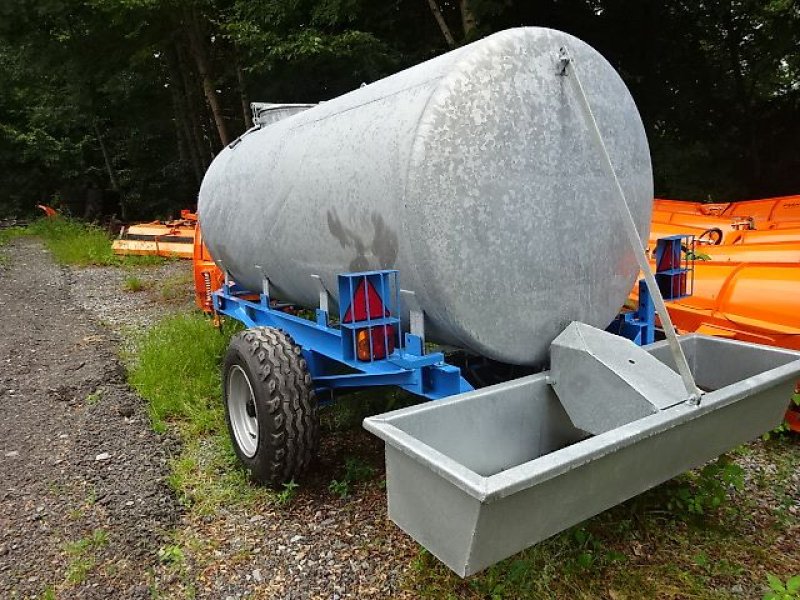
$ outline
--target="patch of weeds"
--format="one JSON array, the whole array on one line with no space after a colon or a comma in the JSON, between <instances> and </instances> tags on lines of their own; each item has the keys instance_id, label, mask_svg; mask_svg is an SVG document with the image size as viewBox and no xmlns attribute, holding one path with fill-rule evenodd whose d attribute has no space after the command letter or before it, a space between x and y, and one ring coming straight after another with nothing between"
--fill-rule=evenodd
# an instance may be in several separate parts
<instances>
[{"instance_id":1,"label":"patch of weeds","mask_svg":"<svg viewBox=\"0 0 800 600\"><path fill-rule=\"evenodd\" d=\"M328 489L332 494L336 495L341 499L346 499L350 494L350 483L346 479L338 480L334 479L329 483Z\"/></svg>"},{"instance_id":2,"label":"patch of weeds","mask_svg":"<svg viewBox=\"0 0 800 600\"><path fill-rule=\"evenodd\" d=\"M190 297L193 287L193 277L192 273L182 273L165 278L159 285L160 291L160 296L163 301L169 303L173 303L181 301Z\"/></svg>"},{"instance_id":3,"label":"patch of weeds","mask_svg":"<svg viewBox=\"0 0 800 600\"><path fill-rule=\"evenodd\" d=\"M177 421L189 436L224 430L224 420L221 399L220 362L229 342L230 331L224 334L214 328L208 318L198 312L169 317L156 324L135 340L135 356L129 374L129 381L139 394L147 400L149 413L154 429L159 432L165 432L167 421Z\"/></svg>"},{"instance_id":4,"label":"patch of weeds","mask_svg":"<svg viewBox=\"0 0 800 600\"><path fill-rule=\"evenodd\" d=\"M740 466L732 462L727 456L723 455L713 462L705 466L698 472L689 473L681 476L675 480L679 484L669 491L668 508L679 516L701 516L717 509L725 502L730 492L742 490L744 483L744 471Z\"/></svg>"},{"instance_id":5,"label":"patch of weeds","mask_svg":"<svg viewBox=\"0 0 800 600\"><path fill-rule=\"evenodd\" d=\"M85 403L90 406L97 404L102 398L103 394L102 389L98 389L88 395L85 399Z\"/></svg>"},{"instance_id":6,"label":"patch of weeds","mask_svg":"<svg viewBox=\"0 0 800 600\"><path fill-rule=\"evenodd\" d=\"M769 590L763 597L763 600L800 600L800 575L796 575L789 578L785 583L779 578L773 574L767 574Z\"/></svg>"},{"instance_id":7,"label":"patch of weeds","mask_svg":"<svg viewBox=\"0 0 800 600\"><path fill-rule=\"evenodd\" d=\"M0 229L0 249L16 238L27 234L27 230L23 227L15 226L14 227L4 228ZM8 266L9 260L9 256L0 250L0 267Z\"/></svg>"},{"instance_id":8,"label":"patch of weeds","mask_svg":"<svg viewBox=\"0 0 800 600\"><path fill-rule=\"evenodd\" d=\"M56 595L55 590L53 586L49 586L38 596L38 600L56 600Z\"/></svg>"},{"instance_id":9,"label":"patch of weeds","mask_svg":"<svg viewBox=\"0 0 800 600\"><path fill-rule=\"evenodd\" d=\"M299 486L293 479L284 483L281 491L276 494L274 501L277 506L281 507L285 507L289 505L295 497L297 492L296 491Z\"/></svg>"},{"instance_id":10,"label":"patch of weeds","mask_svg":"<svg viewBox=\"0 0 800 600\"><path fill-rule=\"evenodd\" d=\"M115 260L114 264L126 267L139 267L156 266L161 265L172 259L156 255L115 255Z\"/></svg>"},{"instance_id":11,"label":"patch of weeds","mask_svg":"<svg viewBox=\"0 0 800 600\"><path fill-rule=\"evenodd\" d=\"M272 497L271 492L265 488L252 485L245 470L241 466L236 458L227 434L205 435L190 437L183 433L184 447L180 456L171 462L171 472L167 479L170 486L177 494L180 502L197 514L213 515L222 507L236 505L244 505L259 501L268 502Z\"/></svg>"},{"instance_id":12,"label":"patch of weeds","mask_svg":"<svg viewBox=\"0 0 800 600\"><path fill-rule=\"evenodd\" d=\"M123 290L130 292L138 292L143 291L146 287L145 282L141 279L134 275L130 275L125 278L123 285Z\"/></svg>"},{"instance_id":13,"label":"patch of weeds","mask_svg":"<svg viewBox=\"0 0 800 600\"><path fill-rule=\"evenodd\" d=\"M17 238L28 234L27 229L19 226L15 226L11 227L5 228L0 229L0 247L6 245L12 241Z\"/></svg>"},{"instance_id":14,"label":"patch of weeds","mask_svg":"<svg viewBox=\"0 0 800 600\"><path fill-rule=\"evenodd\" d=\"M108 536L106 531L101 529L97 529L89 536L80 540L66 544L64 550L70 559L67 569L66 576L67 583L72 584L79 584L84 582L89 573L96 566L97 556L97 552L108 544Z\"/></svg>"},{"instance_id":15,"label":"patch of weeds","mask_svg":"<svg viewBox=\"0 0 800 600\"><path fill-rule=\"evenodd\" d=\"M105 231L101 228L72 219L61 217L56 218L43 218L33 222L28 227L29 233L40 238L58 263L81 266L117 264L118 260L111 248L111 240Z\"/></svg>"},{"instance_id":16,"label":"patch of weeds","mask_svg":"<svg viewBox=\"0 0 800 600\"><path fill-rule=\"evenodd\" d=\"M348 457L345 462L345 468L343 476L341 480L334 479L330 483L328 488L331 493L338 496L342 499L347 498L351 493L352 487L357 483L366 481L373 478L375 472L374 468L363 460L357 457Z\"/></svg>"},{"instance_id":17,"label":"patch of weeds","mask_svg":"<svg viewBox=\"0 0 800 600\"><path fill-rule=\"evenodd\" d=\"M157 553L159 561L164 564L181 568L185 565L185 555L181 547L175 544L170 544L160 548Z\"/></svg>"},{"instance_id":18,"label":"patch of weeds","mask_svg":"<svg viewBox=\"0 0 800 600\"><path fill-rule=\"evenodd\" d=\"M26 234L35 236L41 239L56 261L61 264L80 266L135 266L160 264L164 262L163 258L156 256L120 256L113 254L111 238L103 228L74 219L61 216L54 218L42 218L35 221L26 228Z\"/></svg>"},{"instance_id":19,"label":"patch of weeds","mask_svg":"<svg viewBox=\"0 0 800 600\"><path fill-rule=\"evenodd\" d=\"M370 390L349 394L321 410L320 415L320 423L323 428L329 431L334 432L360 428L364 418L376 414L409 406L418 403L419 399L403 391L389 388L375 388Z\"/></svg>"}]
</instances>

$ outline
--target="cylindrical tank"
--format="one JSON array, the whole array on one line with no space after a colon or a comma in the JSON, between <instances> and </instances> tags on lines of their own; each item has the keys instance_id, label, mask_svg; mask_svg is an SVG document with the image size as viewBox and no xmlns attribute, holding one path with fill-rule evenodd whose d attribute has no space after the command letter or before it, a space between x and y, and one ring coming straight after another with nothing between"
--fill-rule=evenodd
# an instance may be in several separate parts
<instances>
[{"instance_id":1,"label":"cylindrical tank","mask_svg":"<svg viewBox=\"0 0 800 600\"><path fill-rule=\"evenodd\" d=\"M246 135L219 154L210 167L200 189L199 212L204 238L213 256L236 281L252 291L261 289L262 272L269 278L272 296L312 308L318 301L317 274L335 296L338 273L383 268L399 268L401 286L414 292L425 314L430 339L459 346L497 360L518 364L546 363L550 343L573 319L604 328L624 303L638 270L614 204L615 185L607 178L573 88L559 63L559 51L565 45L575 62L642 239L647 240L653 194L652 172L647 140L636 106L621 78L601 55L574 36L544 28L521 28L500 32Z\"/></svg>"}]
</instances>

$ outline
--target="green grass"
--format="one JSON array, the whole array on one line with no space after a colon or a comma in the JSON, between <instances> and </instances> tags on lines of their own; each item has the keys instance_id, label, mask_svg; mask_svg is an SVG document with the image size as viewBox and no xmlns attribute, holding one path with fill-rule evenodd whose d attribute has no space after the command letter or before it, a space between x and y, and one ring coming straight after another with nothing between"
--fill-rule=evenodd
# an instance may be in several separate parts
<instances>
[{"instance_id":1,"label":"green grass","mask_svg":"<svg viewBox=\"0 0 800 600\"><path fill-rule=\"evenodd\" d=\"M111 247L111 239L103 228L74 219L59 217L57 218L42 218L33 222L22 231L18 228L10 233L4 233L3 238L12 239L21 235L30 235L40 238L59 264L79 266L135 266L161 264L166 259L156 256L119 256L114 254Z\"/></svg>"},{"instance_id":2,"label":"green grass","mask_svg":"<svg viewBox=\"0 0 800 600\"><path fill-rule=\"evenodd\" d=\"M171 471L168 482L183 505L200 515L212 515L222 506L272 500L272 494L267 489L251 485L247 475L235 456L228 434L222 405L220 364L230 337L237 327L227 327L223 333L216 329L207 317L198 312L167 317L136 339L134 354L129 361L129 382L147 402L152 425L157 432L164 432L168 429L178 434L182 441L181 454L171 461Z\"/></svg>"},{"instance_id":3,"label":"green grass","mask_svg":"<svg viewBox=\"0 0 800 600\"><path fill-rule=\"evenodd\" d=\"M103 229L75 220L63 218L42 218L28 226L28 234L41 238L58 263L79 266L116 264L119 260L112 252L110 239Z\"/></svg>"},{"instance_id":4,"label":"green grass","mask_svg":"<svg viewBox=\"0 0 800 600\"><path fill-rule=\"evenodd\" d=\"M133 275L128 275L125 279L123 283L123 290L134 293L142 291L147 287L145 282L137 276Z\"/></svg>"},{"instance_id":5,"label":"green grass","mask_svg":"<svg viewBox=\"0 0 800 600\"><path fill-rule=\"evenodd\" d=\"M26 234L26 229L18 226L0 229L0 247L1 247L9 243L16 238Z\"/></svg>"},{"instance_id":6,"label":"green grass","mask_svg":"<svg viewBox=\"0 0 800 600\"><path fill-rule=\"evenodd\" d=\"M179 302L189 296L193 283L193 275L190 271L186 273L180 273L163 279L159 284L160 290L160 296L163 301L169 303Z\"/></svg>"},{"instance_id":7,"label":"green grass","mask_svg":"<svg viewBox=\"0 0 800 600\"><path fill-rule=\"evenodd\" d=\"M97 529L89 536L65 545L64 550L70 559L66 574L66 581L70 584L78 584L83 583L88 575L95 568L97 561L97 553L108 544L108 536L106 531L101 529Z\"/></svg>"},{"instance_id":8,"label":"green grass","mask_svg":"<svg viewBox=\"0 0 800 600\"><path fill-rule=\"evenodd\" d=\"M150 418L156 431L163 432L170 421L180 424L189 436L220 431L225 427L221 405L220 363L227 346L230 334L224 334L213 327L209 319L200 313L167 317L142 334L135 342L136 349L129 375L130 382L139 394L148 401Z\"/></svg>"}]
</instances>

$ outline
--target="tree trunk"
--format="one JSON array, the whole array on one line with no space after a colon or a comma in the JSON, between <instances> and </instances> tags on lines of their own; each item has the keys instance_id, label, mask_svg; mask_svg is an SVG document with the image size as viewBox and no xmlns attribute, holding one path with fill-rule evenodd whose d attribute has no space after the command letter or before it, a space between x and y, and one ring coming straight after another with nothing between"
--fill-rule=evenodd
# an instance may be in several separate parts
<instances>
[{"instance_id":1,"label":"tree trunk","mask_svg":"<svg viewBox=\"0 0 800 600\"><path fill-rule=\"evenodd\" d=\"M189 119L188 114L192 109L182 91L183 85L183 80L176 48L171 43L165 52L169 71L169 83L173 104L173 108L179 147L185 150L186 158L194 174L196 185L201 183L204 168L198 154L198 148L193 138L192 129Z\"/></svg>"},{"instance_id":2,"label":"tree trunk","mask_svg":"<svg viewBox=\"0 0 800 600\"><path fill-rule=\"evenodd\" d=\"M246 84L245 76L239 58L238 48L234 46L237 81L239 89L241 106L244 123L246 129L250 129L253 125L252 116L250 108L250 102Z\"/></svg>"},{"instance_id":3,"label":"tree trunk","mask_svg":"<svg viewBox=\"0 0 800 600\"><path fill-rule=\"evenodd\" d=\"M113 170L109 154L103 137L101 133L97 119L93 119L93 125L97 140L101 150L112 190L119 193L119 185L115 174Z\"/></svg>"},{"instance_id":4,"label":"tree trunk","mask_svg":"<svg viewBox=\"0 0 800 600\"><path fill-rule=\"evenodd\" d=\"M191 125L191 135L197 152L201 167L203 171L207 168L213 155L205 141L205 137L199 116L205 113L205 104L201 102L195 102L195 96L194 92L195 88L190 80L190 71L188 70L187 59L182 46L178 45L176 47L179 64L179 72L181 81L183 85L184 94L186 105L188 109L188 119Z\"/></svg>"},{"instance_id":5,"label":"tree trunk","mask_svg":"<svg viewBox=\"0 0 800 600\"><path fill-rule=\"evenodd\" d=\"M476 32L477 28L477 21L471 5L471 0L459 0L464 36L465 41L470 41Z\"/></svg>"},{"instance_id":6,"label":"tree trunk","mask_svg":"<svg viewBox=\"0 0 800 600\"><path fill-rule=\"evenodd\" d=\"M437 0L428 0L430 8L449 47L454 48L456 44L455 40L449 27L446 22L438 4Z\"/></svg>"},{"instance_id":7,"label":"tree trunk","mask_svg":"<svg viewBox=\"0 0 800 600\"><path fill-rule=\"evenodd\" d=\"M211 73L211 69L199 24L195 15L187 10L185 28L189 43L189 49L195 61L205 96L212 114L221 143L224 147L229 144L230 140L221 105L216 91Z\"/></svg>"}]
</instances>

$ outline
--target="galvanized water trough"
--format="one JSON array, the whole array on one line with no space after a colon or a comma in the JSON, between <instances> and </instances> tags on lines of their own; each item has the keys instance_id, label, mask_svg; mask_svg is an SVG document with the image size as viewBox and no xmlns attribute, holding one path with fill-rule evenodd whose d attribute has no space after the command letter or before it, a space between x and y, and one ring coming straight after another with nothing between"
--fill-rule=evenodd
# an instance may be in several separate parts
<instances>
[{"instance_id":1,"label":"galvanized water trough","mask_svg":"<svg viewBox=\"0 0 800 600\"><path fill-rule=\"evenodd\" d=\"M549 371L442 400L365 419L364 427L385 441L389 517L461 577L469 575L653 487L771 429L780 422L794 384L800 374L800 353L717 338L689 334L679 339L699 387L707 391L699 406L682 400L672 405L664 401L645 417L631 411L631 421L592 436L574 425L569 414L585 419L586 411L577 410L574 392L557 395L558 384ZM583 403L596 406L602 430L604 407L618 404L614 389L622 390L617 371L625 370L599 346L587 350L586 358L603 364L591 376L599 385L586 393ZM648 353L673 370L673 359L665 341L647 347L630 349L631 365L638 361L636 352ZM560 364L562 378L569 364Z\"/></svg>"}]
</instances>

